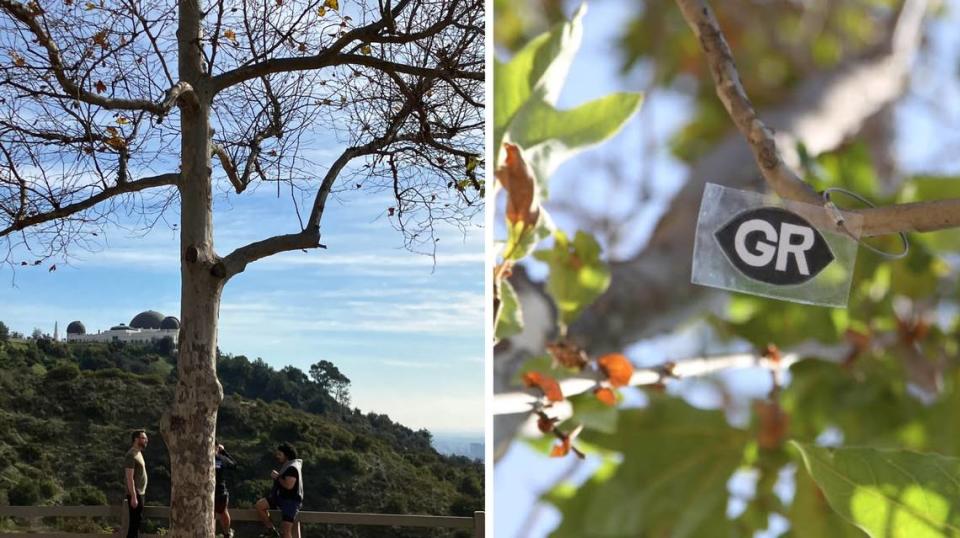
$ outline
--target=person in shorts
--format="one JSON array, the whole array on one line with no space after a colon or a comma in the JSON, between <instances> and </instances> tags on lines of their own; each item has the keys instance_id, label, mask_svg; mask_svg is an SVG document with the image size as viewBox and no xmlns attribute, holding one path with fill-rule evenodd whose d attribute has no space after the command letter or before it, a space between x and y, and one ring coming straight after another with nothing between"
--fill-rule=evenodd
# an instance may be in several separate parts
<instances>
[{"instance_id":1,"label":"person in shorts","mask_svg":"<svg viewBox=\"0 0 960 538\"><path fill-rule=\"evenodd\" d=\"M266 528L260 538L273 538L281 536L273 525L269 515L269 509L281 511L282 520L281 529L283 538L293 538L293 528L302 505L303 495L302 460L298 458L296 450L290 445L282 442L275 451L275 458L280 466L279 470L272 470L271 475L274 481L270 492L268 496L257 501L256 506L261 520Z\"/></svg>"},{"instance_id":2,"label":"person in shorts","mask_svg":"<svg viewBox=\"0 0 960 538\"><path fill-rule=\"evenodd\" d=\"M215 455L215 513L220 520L224 538L233 538L234 534L231 528L231 517L228 508L229 498L229 494L224 477L225 471L236 467L236 463L227 452L222 444L217 444Z\"/></svg>"}]
</instances>

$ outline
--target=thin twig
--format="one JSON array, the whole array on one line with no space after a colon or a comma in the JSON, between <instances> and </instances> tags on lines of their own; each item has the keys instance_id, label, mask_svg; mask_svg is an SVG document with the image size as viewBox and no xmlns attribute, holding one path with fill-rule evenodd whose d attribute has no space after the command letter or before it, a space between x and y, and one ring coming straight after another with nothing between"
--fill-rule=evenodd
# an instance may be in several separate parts
<instances>
[{"instance_id":1,"label":"thin twig","mask_svg":"<svg viewBox=\"0 0 960 538\"><path fill-rule=\"evenodd\" d=\"M848 345L833 347L817 347L805 346L781 355L778 361L751 352L692 358L676 362L668 362L656 367L635 369L628 386L647 386L659 383L669 378L686 378L703 376L722 371L758 367L774 369L787 368L802 357L814 355L824 357L842 357L850 350ZM542 392L538 389L534 389L496 394L492 405L494 415L526 413L542 405ZM566 398L595 389L600 381L606 378L602 373L591 371L559 381L562 394Z\"/></svg>"},{"instance_id":2,"label":"thin twig","mask_svg":"<svg viewBox=\"0 0 960 538\"><path fill-rule=\"evenodd\" d=\"M785 163L777 147L773 132L758 117L743 86L730 48L712 10L705 0L676 0L685 20L699 40L715 83L717 95L737 128L746 140L762 175L771 188L784 198L822 206L824 200ZM960 199L948 199L887 206L854 211L863 217L862 236L872 236L900 232L925 232L960 227ZM926 0L908 0L898 22L893 45L907 50L911 39L917 39L926 5ZM910 60L910 53L893 55L894 61L906 62Z\"/></svg>"}]
</instances>

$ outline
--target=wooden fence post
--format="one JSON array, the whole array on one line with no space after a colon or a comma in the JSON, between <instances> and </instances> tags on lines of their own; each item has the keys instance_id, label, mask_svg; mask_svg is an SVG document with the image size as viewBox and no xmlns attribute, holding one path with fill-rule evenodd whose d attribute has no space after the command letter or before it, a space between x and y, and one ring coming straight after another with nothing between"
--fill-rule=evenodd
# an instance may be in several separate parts
<instances>
[{"instance_id":1,"label":"wooden fence post","mask_svg":"<svg viewBox=\"0 0 960 538\"><path fill-rule=\"evenodd\" d=\"M485 512L481 511L476 511L473 516L474 520L474 532L473 534L474 538L484 538L485 534Z\"/></svg>"},{"instance_id":2,"label":"wooden fence post","mask_svg":"<svg viewBox=\"0 0 960 538\"><path fill-rule=\"evenodd\" d=\"M127 501L124 501L121 505L121 524L119 536L122 538L127 537L130 523L129 518L129 507Z\"/></svg>"}]
</instances>

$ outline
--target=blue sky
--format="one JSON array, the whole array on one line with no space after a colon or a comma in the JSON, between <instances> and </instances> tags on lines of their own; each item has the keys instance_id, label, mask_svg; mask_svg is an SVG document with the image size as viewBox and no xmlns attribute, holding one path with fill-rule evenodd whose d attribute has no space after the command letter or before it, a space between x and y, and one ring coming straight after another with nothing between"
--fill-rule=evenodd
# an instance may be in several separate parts
<instances>
[{"instance_id":1,"label":"blue sky","mask_svg":"<svg viewBox=\"0 0 960 538\"><path fill-rule=\"evenodd\" d=\"M631 207L641 192L622 188L612 196L608 181L592 181L589 188L584 188L583 178L598 174L597 158L620 155L625 163L624 174L637 174L642 166L650 166L649 200L626 223L629 233L617 251L605 255L623 259L642 247L671 198L685 179L686 167L670 155L666 141L690 116L691 99L676 92L660 90L646 98L641 110L615 138L565 163L550 181L551 200L555 205L567 193L570 205L587 208L595 215L618 213ZM960 148L960 87L956 82L960 36L954 31L960 21L960 0L950 1L945 17L930 22L928 47L913 70L910 90L894 111L897 123L894 146L901 167L907 172L960 173L960 165L953 157ZM535 538L548 535L560 522L561 514L549 504L538 502L539 496L565 475L572 484L582 483L598 469L600 462L591 456L569 476L572 460L548 458L521 442L515 442L495 467L494 525L496 535L508 538ZM583 43L571 69L571 75L558 103L561 108L568 108L615 91L635 91L643 88L644 74L640 69L624 78L619 71L620 56L615 40L623 25L612 21L626 21L639 6L634 0L611 0L590 3L584 22ZM683 345L703 336L686 333L674 337L665 336L631 346L626 353L637 365L650 365L700 353ZM725 373L719 378L735 393L747 399L764 395L769 390L769 373L750 369ZM694 405L706 408L721 407L714 387L704 380L688 379L670 386L670 392L682 395ZM752 492L756 477L746 473L737 473L727 486L731 491ZM550 213L559 227L572 234L578 222L555 211ZM656 149L650 161L642 163L645 131L655 139ZM644 405L641 391L624 388L625 406ZM775 536L789 524L781 519L772 520L768 536ZM527 264L535 278L545 277L547 268L536 262ZM727 513L736 515L745 507L732 501ZM789 494L793 486L783 480L778 488ZM575 2L567 2L568 13L575 7ZM504 237L498 220L497 237Z\"/></svg>"},{"instance_id":2,"label":"blue sky","mask_svg":"<svg viewBox=\"0 0 960 538\"><path fill-rule=\"evenodd\" d=\"M435 433L475 433L483 430L483 242L482 213L465 233L452 227L440 227L436 260L404 250L402 235L391 227L385 212L392 204L388 194L365 194L361 191L330 198L320 227L327 250L286 253L253 264L226 285L220 310L219 345L224 352L262 358L277 369L289 364L304 370L321 359L332 361L352 380L353 404L363 410L386 414L410 428L426 428ZM58 263L56 272L47 272L47 266L0 270L0 317L11 329L29 334L35 327L51 333L57 320L62 334L68 322L81 319L89 332L128 322L140 311L151 309L179 317L178 234L161 220L148 234L114 227L106 236L104 248L94 253L75 251L70 265ZM222 256L238 246L278 233L292 233L300 229L287 194L279 199L268 187L240 196L218 195L215 204L215 247ZM175 208L165 216L170 223L180 220Z\"/></svg>"}]
</instances>

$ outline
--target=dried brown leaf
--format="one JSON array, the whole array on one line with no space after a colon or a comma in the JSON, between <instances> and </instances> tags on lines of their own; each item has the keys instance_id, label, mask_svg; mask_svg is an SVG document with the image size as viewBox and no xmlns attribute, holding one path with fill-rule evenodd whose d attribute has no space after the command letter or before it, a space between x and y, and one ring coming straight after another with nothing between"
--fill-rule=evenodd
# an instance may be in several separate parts
<instances>
[{"instance_id":1,"label":"dried brown leaf","mask_svg":"<svg viewBox=\"0 0 960 538\"><path fill-rule=\"evenodd\" d=\"M546 347L552 358L559 364L567 368L573 368L581 370L588 364L589 360L585 351L574 343L568 340L561 340L556 342L548 343Z\"/></svg>"},{"instance_id":2,"label":"dried brown leaf","mask_svg":"<svg viewBox=\"0 0 960 538\"><path fill-rule=\"evenodd\" d=\"M540 207L535 179L531 169L524 159L520 148L513 144L505 143L504 147L506 151L506 157L503 165L497 170L495 175L507 192L506 219L511 223L521 222L530 227L535 226L539 217Z\"/></svg>"}]
</instances>

